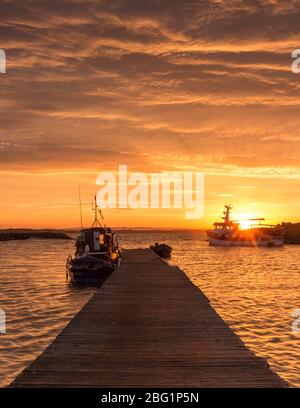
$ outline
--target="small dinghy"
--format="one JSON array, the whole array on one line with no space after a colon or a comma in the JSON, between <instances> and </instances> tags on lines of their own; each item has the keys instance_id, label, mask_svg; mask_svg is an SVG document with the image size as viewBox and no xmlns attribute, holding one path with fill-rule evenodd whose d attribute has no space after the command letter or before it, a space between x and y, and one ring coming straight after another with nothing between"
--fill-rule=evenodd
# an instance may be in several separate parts
<instances>
[{"instance_id":1,"label":"small dinghy","mask_svg":"<svg viewBox=\"0 0 300 408\"><path fill-rule=\"evenodd\" d=\"M150 248L153 252L159 256L164 259L168 259L171 257L172 249L171 247L165 244L161 244L155 243L155 245L151 245Z\"/></svg>"}]
</instances>

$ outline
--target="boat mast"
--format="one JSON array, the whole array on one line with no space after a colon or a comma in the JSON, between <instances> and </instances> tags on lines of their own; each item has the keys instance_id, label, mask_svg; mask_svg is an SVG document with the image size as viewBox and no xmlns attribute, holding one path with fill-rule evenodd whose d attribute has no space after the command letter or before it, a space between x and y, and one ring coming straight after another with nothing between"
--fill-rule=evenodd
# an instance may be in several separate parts
<instances>
[{"instance_id":1,"label":"boat mast","mask_svg":"<svg viewBox=\"0 0 300 408\"><path fill-rule=\"evenodd\" d=\"M102 218L103 218L101 212L100 208L99 210L98 208L96 195L95 194L94 201L94 208L93 208L95 215L94 221L92 225L92 228L95 227L99 226L98 227L102 228L102 226L99 220L98 219L98 210L100 213Z\"/></svg>"},{"instance_id":2,"label":"boat mast","mask_svg":"<svg viewBox=\"0 0 300 408\"><path fill-rule=\"evenodd\" d=\"M79 192L78 190L79 194L79 200L80 212L80 216L81 230L83 227L83 223L82 212L82 208L81 193L81 188L79 183Z\"/></svg>"},{"instance_id":3,"label":"boat mast","mask_svg":"<svg viewBox=\"0 0 300 408\"><path fill-rule=\"evenodd\" d=\"M229 224L230 222L230 211L232 208L232 206L230 205L225 205L226 211L224 211L224 218L223 216L224 222L225 224Z\"/></svg>"}]
</instances>

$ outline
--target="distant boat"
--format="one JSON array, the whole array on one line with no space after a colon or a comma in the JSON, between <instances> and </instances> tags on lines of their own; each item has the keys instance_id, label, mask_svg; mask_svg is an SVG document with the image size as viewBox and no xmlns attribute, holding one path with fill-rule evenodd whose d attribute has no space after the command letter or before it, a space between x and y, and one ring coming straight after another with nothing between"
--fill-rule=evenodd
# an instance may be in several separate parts
<instances>
[{"instance_id":1,"label":"distant boat","mask_svg":"<svg viewBox=\"0 0 300 408\"><path fill-rule=\"evenodd\" d=\"M265 218L248 219L252 222L257 222L250 225L250 228L246 229L240 229L240 223L236 221L232 221L230 218L230 212L232 209L232 205L225 205L225 209L222 219L225 221L214 223L214 228L207 231L208 240L210 245L217 246L269 246L267 247L281 246L284 244L283 229L281 226L262 224Z\"/></svg>"},{"instance_id":2,"label":"distant boat","mask_svg":"<svg viewBox=\"0 0 300 408\"><path fill-rule=\"evenodd\" d=\"M95 196L95 218L91 228L81 229L80 234L76 241L76 250L75 257L69 256L67 260L66 269L67 278L76 284L83 284L100 286L117 267L119 265L121 258L121 253L118 246L118 241L111 229L105 226L102 226L98 219L98 211L102 214L97 205Z\"/></svg>"}]
</instances>

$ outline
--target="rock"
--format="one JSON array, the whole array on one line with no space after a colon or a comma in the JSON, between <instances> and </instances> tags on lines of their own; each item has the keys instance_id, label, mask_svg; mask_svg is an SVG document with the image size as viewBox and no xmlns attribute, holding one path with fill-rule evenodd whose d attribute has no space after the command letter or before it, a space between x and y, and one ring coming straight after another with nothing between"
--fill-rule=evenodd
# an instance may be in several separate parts
<instances>
[{"instance_id":1,"label":"rock","mask_svg":"<svg viewBox=\"0 0 300 408\"><path fill-rule=\"evenodd\" d=\"M0 232L0 241L21 240L25 240L33 238L40 239L52 239L71 240L72 238L66 234L60 231L53 231L49 230L45 231L41 230L30 230L26 231L14 230L3 230L1 231Z\"/></svg>"}]
</instances>

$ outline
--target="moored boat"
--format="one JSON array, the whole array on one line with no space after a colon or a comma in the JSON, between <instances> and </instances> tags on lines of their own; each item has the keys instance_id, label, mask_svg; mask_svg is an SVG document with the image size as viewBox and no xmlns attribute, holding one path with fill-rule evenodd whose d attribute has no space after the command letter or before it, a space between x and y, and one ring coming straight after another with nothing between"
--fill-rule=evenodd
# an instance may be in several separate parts
<instances>
[{"instance_id":1,"label":"moored boat","mask_svg":"<svg viewBox=\"0 0 300 408\"><path fill-rule=\"evenodd\" d=\"M121 260L121 253L118 246L118 240L112 230L106 226L102 226L98 219L98 211L101 215L101 211L97 208L96 197L95 200L95 218L91 228L81 229L80 234L76 241L76 248L75 257L69 256L67 260L66 269L67 278L73 283L78 284L83 284L100 286L107 278L118 266Z\"/></svg>"},{"instance_id":2,"label":"moored boat","mask_svg":"<svg viewBox=\"0 0 300 408\"><path fill-rule=\"evenodd\" d=\"M155 243L155 245L151 245L150 248L153 252L162 258L167 259L169 259L171 256L172 251L172 247L171 247L166 244L161 244Z\"/></svg>"},{"instance_id":3,"label":"moored boat","mask_svg":"<svg viewBox=\"0 0 300 408\"><path fill-rule=\"evenodd\" d=\"M247 220L254 223L250 225L250 228L244 229L240 229L240 223L236 221L232 221L230 217L230 211L232 210L232 206L226 204L222 219L225 221L214 223L214 228L207 231L208 240L210 245L217 246L260 246L275 247L282 246L284 243L284 232L282 227L278 225L262 224L265 219L263 218L251 219ZM253 222L260 222L258 224Z\"/></svg>"}]
</instances>

